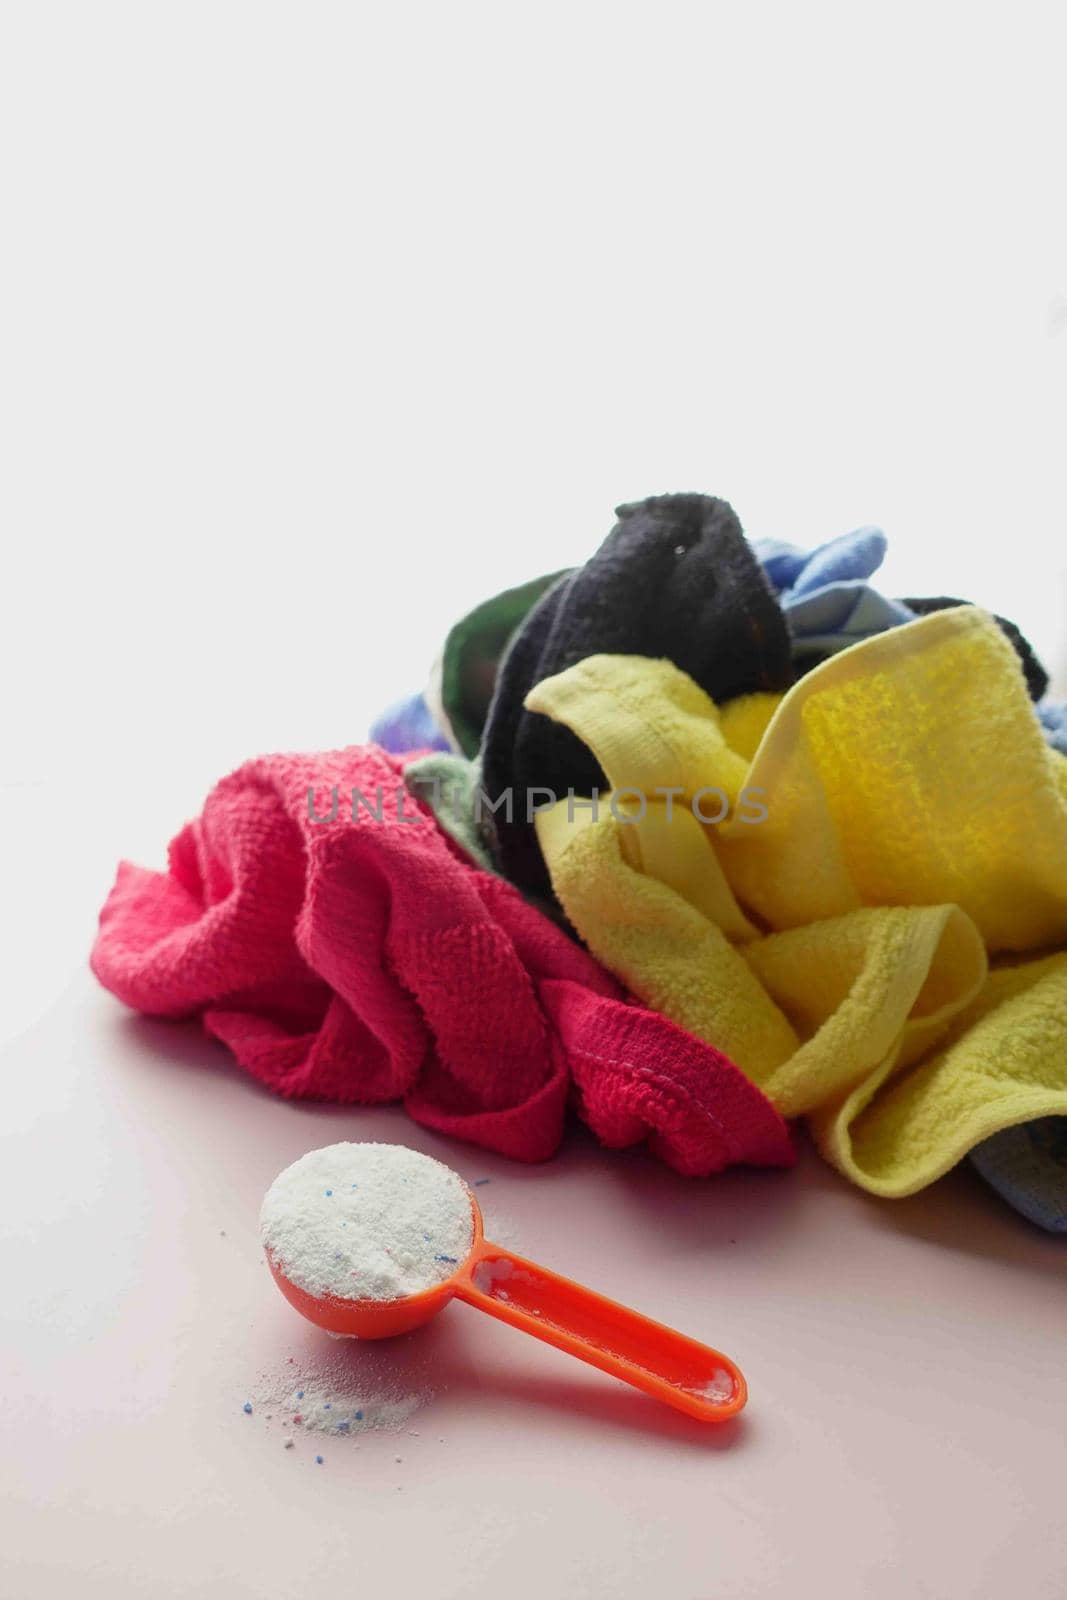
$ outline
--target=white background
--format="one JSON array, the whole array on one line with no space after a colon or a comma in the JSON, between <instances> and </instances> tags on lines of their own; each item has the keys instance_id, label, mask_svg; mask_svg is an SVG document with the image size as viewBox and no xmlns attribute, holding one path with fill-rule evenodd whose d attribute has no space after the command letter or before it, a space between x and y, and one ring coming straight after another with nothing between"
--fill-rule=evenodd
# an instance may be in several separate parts
<instances>
[{"instance_id":1,"label":"white background","mask_svg":"<svg viewBox=\"0 0 1067 1600\"><path fill-rule=\"evenodd\" d=\"M358 1507L393 1480L299 1479L238 1432L234 1385L290 1314L262 1296L254 1201L272 1172L334 1120L263 1097L197 1038L126 1018L85 972L95 920L121 854L152 865L216 778L253 753L358 742L381 704L419 684L452 617L496 588L587 557L610 527L615 503L670 489L703 489L731 499L749 533L813 544L869 521L889 532L888 593L959 593L1017 620L1067 691L1067 246L1062 8L1051 5L339 5L0 0L0 544L3 566L0 824L6 1179L23 1220L0 1206L20 1352L6 1497L18 1594L109 1596L207 1594L202 1537L221 1551L213 1595L296 1595L311 1546L360 1570ZM1060 1256L963 1169L915 1201L880 1207L810 1161L796 1177L688 1188L644 1157L608 1163L582 1144L536 1174L493 1162L494 1194L524 1210L524 1244L669 1318L701 1304L762 1395L747 1451L705 1457L611 1401L530 1389L541 1358L479 1334L441 1429L459 1454L421 1460L426 1560L450 1543L472 1566L455 1592L643 1594L667 1558L677 1600L728 1592L885 1596L1063 1592L1051 1393ZM619 1225L633 1230L633 1272L601 1270ZM564 1572L555 1539L566 1518L587 1539ZM428 1143L398 1112L381 1113L388 1135ZM492 1382L507 1391L501 1428L483 1402ZM648 1195L677 1218L667 1249Z\"/></svg>"},{"instance_id":2,"label":"white background","mask_svg":"<svg viewBox=\"0 0 1067 1600\"><path fill-rule=\"evenodd\" d=\"M1066 689L1067 224L1063 202L1067 120L1055 7L701 6L36 5L6 6L0 33L0 382L4 575L2 779L9 1029L36 1015L83 952L120 852L152 863L216 777L253 753L358 741L382 701L419 684L451 618L494 588L586 557L609 528L617 501L676 488L702 488L731 498L749 532L815 543L865 521L884 525L893 543L883 579L889 592L957 592L1017 619Z\"/></svg>"},{"instance_id":3,"label":"white background","mask_svg":"<svg viewBox=\"0 0 1067 1600\"><path fill-rule=\"evenodd\" d=\"M496 587L585 558L609 528L616 502L676 488L701 488L731 499L748 531L812 544L868 521L889 532L888 592L960 593L1018 620L1067 689L1064 449L1067 408L1066 111L1055 7L238 5L9 5L0 26L0 343L4 847L16 1024L48 1001L64 958L81 959L118 853L153 862L215 778L251 754L358 741L381 703L419 684L452 617Z\"/></svg>"}]
</instances>

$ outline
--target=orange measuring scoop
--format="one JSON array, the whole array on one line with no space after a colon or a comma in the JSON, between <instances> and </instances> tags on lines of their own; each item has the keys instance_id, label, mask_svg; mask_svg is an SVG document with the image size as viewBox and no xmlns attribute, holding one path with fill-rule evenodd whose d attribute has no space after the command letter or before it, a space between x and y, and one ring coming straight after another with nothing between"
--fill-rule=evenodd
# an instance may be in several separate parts
<instances>
[{"instance_id":1,"label":"orange measuring scoop","mask_svg":"<svg viewBox=\"0 0 1067 1600\"><path fill-rule=\"evenodd\" d=\"M385 1301L316 1297L289 1280L266 1250L269 1267L282 1293L305 1318L332 1333L376 1340L404 1333L424 1324L455 1297L624 1381L698 1420L713 1422L733 1417L747 1402L747 1384L737 1366L724 1354L485 1240L481 1210L468 1187L473 1223L472 1245L468 1256L447 1279L422 1292Z\"/></svg>"}]
</instances>

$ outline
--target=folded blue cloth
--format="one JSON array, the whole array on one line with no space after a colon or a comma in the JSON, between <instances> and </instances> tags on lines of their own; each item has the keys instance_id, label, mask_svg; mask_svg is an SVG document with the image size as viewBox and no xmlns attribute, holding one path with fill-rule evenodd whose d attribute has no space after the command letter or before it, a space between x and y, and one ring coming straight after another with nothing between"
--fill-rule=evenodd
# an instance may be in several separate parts
<instances>
[{"instance_id":1,"label":"folded blue cloth","mask_svg":"<svg viewBox=\"0 0 1067 1600\"><path fill-rule=\"evenodd\" d=\"M780 595L784 591L790 589L804 568L811 554L783 541L769 538L752 540L752 547L763 568L765 574L776 594Z\"/></svg>"},{"instance_id":2,"label":"folded blue cloth","mask_svg":"<svg viewBox=\"0 0 1067 1600\"><path fill-rule=\"evenodd\" d=\"M767 539L753 541L753 547L768 579L780 597L785 593L802 594L836 582L869 579L880 566L887 551L887 538L881 530L872 526L864 527L831 540L809 552L781 541Z\"/></svg>"},{"instance_id":3,"label":"folded blue cloth","mask_svg":"<svg viewBox=\"0 0 1067 1600\"><path fill-rule=\"evenodd\" d=\"M369 732L369 739L390 753L402 754L419 749L448 750L452 747L436 722L423 694L416 693L392 704L375 719Z\"/></svg>"},{"instance_id":4,"label":"folded blue cloth","mask_svg":"<svg viewBox=\"0 0 1067 1600\"><path fill-rule=\"evenodd\" d=\"M1010 1205L1037 1225L1054 1232L1067 1232L1067 1117L1047 1117L1000 1131L970 1151L970 1160L981 1175Z\"/></svg>"},{"instance_id":5,"label":"folded blue cloth","mask_svg":"<svg viewBox=\"0 0 1067 1600\"><path fill-rule=\"evenodd\" d=\"M799 596L795 592L781 602L792 637L794 662L801 668L808 658L815 655L822 659L878 633L915 619L915 614L901 602L884 597L860 579L834 583Z\"/></svg>"},{"instance_id":6,"label":"folded blue cloth","mask_svg":"<svg viewBox=\"0 0 1067 1600\"><path fill-rule=\"evenodd\" d=\"M825 543L809 553L776 540L756 540L753 547L776 594L791 634L793 661L801 670L876 633L915 619L915 613L903 602L885 598L867 582L881 564L887 549L886 535L876 527L864 527Z\"/></svg>"}]
</instances>

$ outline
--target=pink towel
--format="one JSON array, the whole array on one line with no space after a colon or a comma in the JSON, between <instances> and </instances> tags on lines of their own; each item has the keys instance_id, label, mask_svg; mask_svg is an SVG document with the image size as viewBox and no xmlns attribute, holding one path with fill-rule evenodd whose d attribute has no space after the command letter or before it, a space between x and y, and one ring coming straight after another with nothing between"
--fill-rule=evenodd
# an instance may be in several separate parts
<instances>
[{"instance_id":1,"label":"pink towel","mask_svg":"<svg viewBox=\"0 0 1067 1600\"><path fill-rule=\"evenodd\" d=\"M103 911L91 966L102 983L130 1007L159 1017L199 1016L250 1073L284 1095L369 1104L402 1099L412 1118L429 1127L524 1161L547 1158L560 1142L570 1083L581 1115L605 1144L620 1148L648 1136L657 1154L680 1172L700 1176L736 1162L786 1166L795 1158L786 1127L769 1102L728 1059L659 1016L627 1001L611 976L508 883L469 864L403 786L400 763L373 745L318 755L283 755L250 761L215 787L200 817L172 840L167 874L123 863ZM377 813L360 803L352 819L353 788Z\"/></svg>"}]
</instances>

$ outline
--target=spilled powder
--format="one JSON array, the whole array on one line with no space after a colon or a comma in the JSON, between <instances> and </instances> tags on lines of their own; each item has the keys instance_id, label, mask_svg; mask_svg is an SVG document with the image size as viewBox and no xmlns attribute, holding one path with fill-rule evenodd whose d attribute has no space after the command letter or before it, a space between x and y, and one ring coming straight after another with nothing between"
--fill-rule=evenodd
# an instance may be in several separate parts
<instances>
[{"instance_id":1,"label":"spilled powder","mask_svg":"<svg viewBox=\"0 0 1067 1600\"><path fill-rule=\"evenodd\" d=\"M313 1295L385 1301L425 1290L449 1277L469 1253L474 1233L469 1192L458 1175L438 1161L400 1145L345 1142L310 1151L279 1174L265 1196L260 1219L262 1241L276 1264L290 1281Z\"/></svg>"},{"instance_id":2,"label":"spilled powder","mask_svg":"<svg viewBox=\"0 0 1067 1600\"><path fill-rule=\"evenodd\" d=\"M261 1417L268 1432L277 1431L285 1449L298 1445L303 1435L352 1437L369 1432L396 1432L434 1395L410 1349L399 1352L349 1343L341 1349L305 1358L300 1362L261 1372L253 1385L254 1416Z\"/></svg>"},{"instance_id":3,"label":"spilled powder","mask_svg":"<svg viewBox=\"0 0 1067 1600\"><path fill-rule=\"evenodd\" d=\"M301 1399L295 1389L279 1398L279 1404L290 1412L287 1423L306 1432L348 1435L375 1430L393 1431L400 1428L423 1402L425 1397L416 1393L387 1396L360 1388L358 1392L347 1392L335 1384L317 1384L307 1379Z\"/></svg>"}]
</instances>

